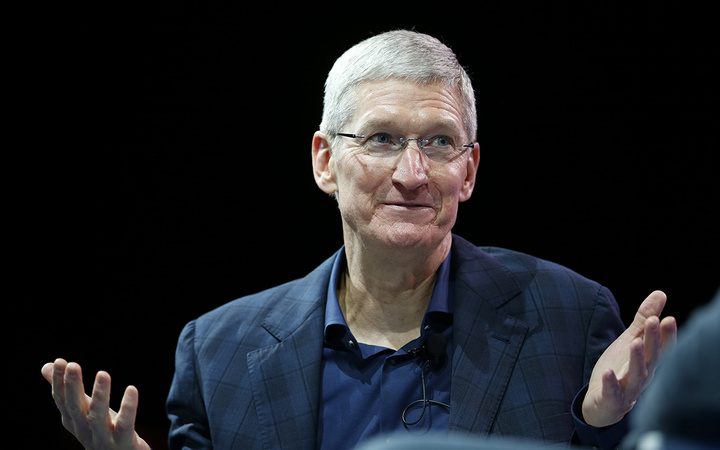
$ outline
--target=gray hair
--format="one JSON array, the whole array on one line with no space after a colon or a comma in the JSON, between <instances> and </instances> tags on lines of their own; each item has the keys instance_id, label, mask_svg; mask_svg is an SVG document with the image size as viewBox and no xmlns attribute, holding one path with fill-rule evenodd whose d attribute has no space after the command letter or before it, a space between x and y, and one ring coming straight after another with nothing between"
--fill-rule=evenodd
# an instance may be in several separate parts
<instances>
[{"instance_id":1,"label":"gray hair","mask_svg":"<svg viewBox=\"0 0 720 450\"><path fill-rule=\"evenodd\" d=\"M476 139L477 123L475 96L470 79L464 68L460 65L453 51L437 39L428 35L406 30L398 30L380 34L367 39L355 45L338 58L329 73L325 85L324 109L320 130L329 135L340 132L349 132L342 129L352 118L357 108L356 89L363 82L379 81L395 78L422 84L442 83L449 87L457 89L462 102L461 109L464 114L464 127L469 139Z\"/></svg>"}]
</instances>

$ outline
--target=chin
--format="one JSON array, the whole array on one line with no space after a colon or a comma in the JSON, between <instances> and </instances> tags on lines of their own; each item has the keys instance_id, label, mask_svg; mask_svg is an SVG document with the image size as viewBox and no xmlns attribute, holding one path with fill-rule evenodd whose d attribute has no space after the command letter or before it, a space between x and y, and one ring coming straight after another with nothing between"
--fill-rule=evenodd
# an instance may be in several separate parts
<instances>
[{"instance_id":1,"label":"chin","mask_svg":"<svg viewBox=\"0 0 720 450\"><path fill-rule=\"evenodd\" d=\"M448 232L433 226L419 226L409 223L403 223L399 222L392 225L387 231L386 229L382 240L390 246L397 248L407 248L424 247L433 248L439 245L448 234Z\"/></svg>"}]
</instances>

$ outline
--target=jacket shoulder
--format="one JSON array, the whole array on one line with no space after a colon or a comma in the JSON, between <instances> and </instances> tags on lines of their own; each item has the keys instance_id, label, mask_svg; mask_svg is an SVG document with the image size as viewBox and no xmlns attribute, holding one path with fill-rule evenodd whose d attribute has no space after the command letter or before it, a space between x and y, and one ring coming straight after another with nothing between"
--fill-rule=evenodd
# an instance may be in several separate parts
<instances>
[{"instance_id":1,"label":"jacket shoulder","mask_svg":"<svg viewBox=\"0 0 720 450\"><path fill-rule=\"evenodd\" d=\"M525 299L542 300L543 304L551 309L553 305L572 306L582 309L594 307L599 297L604 297L616 308L615 301L609 290L598 283L562 265L521 252L498 247L486 246L475 246L462 238L455 236L455 244L453 248L462 271L470 276L474 272L492 273L493 283L485 283L486 286L504 284L504 290L510 292L511 285L520 292Z\"/></svg>"},{"instance_id":2,"label":"jacket shoulder","mask_svg":"<svg viewBox=\"0 0 720 450\"><path fill-rule=\"evenodd\" d=\"M541 281L548 278L558 278L575 283L596 289L600 287L600 284L580 274L569 268L557 263L528 254L499 247L478 247L478 249L501 262L520 282Z\"/></svg>"},{"instance_id":3,"label":"jacket shoulder","mask_svg":"<svg viewBox=\"0 0 720 450\"><path fill-rule=\"evenodd\" d=\"M306 276L256 293L238 298L216 308L202 315L195 320L196 326L196 332L198 336L214 334L233 334L246 332L250 329L262 327L271 333L276 332L282 334L281 329L292 329L307 318L316 309L324 305L327 287L333 262L336 255L332 256Z\"/></svg>"}]
</instances>

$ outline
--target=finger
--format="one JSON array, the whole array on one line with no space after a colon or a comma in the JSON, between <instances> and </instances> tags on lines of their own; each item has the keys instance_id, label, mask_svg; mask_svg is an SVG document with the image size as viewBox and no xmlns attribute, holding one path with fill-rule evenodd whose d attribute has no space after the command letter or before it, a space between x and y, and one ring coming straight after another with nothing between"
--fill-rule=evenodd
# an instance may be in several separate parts
<instances>
[{"instance_id":1,"label":"finger","mask_svg":"<svg viewBox=\"0 0 720 450\"><path fill-rule=\"evenodd\" d=\"M618 380L614 371L609 369L603 373L602 378L602 391L603 397L614 399L620 399L622 395L622 391Z\"/></svg>"},{"instance_id":2,"label":"finger","mask_svg":"<svg viewBox=\"0 0 720 450\"><path fill-rule=\"evenodd\" d=\"M54 363L47 363L42 367L41 372L42 376L52 385L53 377Z\"/></svg>"},{"instance_id":3,"label":"finger","mask_svg":"<svg viewBox=\"0 0 720 450\"><path fill-rule=\"evenodd\" d=\"M63 412L65 408L65 374L67 363L64 359L59 358L54 361L52 376L53 396L59 409Z\"/></svg>"},{"instance_id":4,"label":"finger","mask_svg":"<svg viewBox=\"0 0 720 450\"><path fill-rule=\"evenodd\" d=\"M133 441L135 434L134 426L136 418L139 399L138 389L133 386L128 386L124 393L119 411L115 420L115 440L120 444L128 444Z\"/></svg>"},{"instance_id":5,"label":"finger","mask_svg":"<svg viewBox=\"0 0 720 450\"><path fill-rule=\"evenodd\" d=\"M64 379L65 393L65 412L63 416L64 421L67 421L66 427L72 432L81 443L86 443L90 438L90 434L87 422L87 412L89 404L89 398L85 393L82 377L82 371L80 366L76 363L67 363Z\"/></svg>"},{"instance_id":6,"label":"finger","mask_svg":"<svg viewBox=\"0 0 720 450\"><path fill-rule=\"evenodd\" d=\"M605 413L614 416L620 416L625 412L624 410L623 391L619 381L614 371L609 369L602 374L602 395L604 400L603 407Z\"/></svg>"},{"instance_id":7,"label":"finger","mask_svg":"<svg viewBox=\"0 0 720 450\"><path fill-rule=\"evenodd\" d=\"M677 341L677 323L675 317L666 317L661 321L660 325L662 345L662 351L665 352L671 348L674 347Z\"/></svg>"},{"instance_id":8,"label":"finger","mask_svg":"<svg viewBox=\"0 0 720 450\"><path fill-rule=\"evenodd\" d=\"M627 373L621 381L624 394L626 401L634 401L639 395L642 389L648 373L645 355L645 351L642 339L638 338L631 343L630 356Z\"/></svg>"},{"instance_id":9,"label":"finger","mask_svg":"<svg viewBox=\"0 0 720 450\"><path fill-rule=\"evenodd\" d=\"M80 366L76 363L68 363L64 373L65 401L66 407L69 412L75 415L84 415L87 411L88 403L85 394L84 386L82 378L82 371Z\"/></svg>"},{"instance_id":10,"label":"finger","mask_svg":"<svg viewBox=\"0 0 720 450\"><path fill-rule=\"evenodd\" d=\"M109 413L109 406L111 386L111 380L108 373L100 371L96 376L93 388L92 398L88 409L87 418L94 444L99 445L109 441L112 422Z\"/></svg>"},{"instance_id":11,"label":"finger","mask_svg":"<svg viewBox=\"0 0 720 450\"><path fill-rule=\"evenodd\" d=\"M645 360L646 366L650 372L654 371L660 358L662 347L662 340L660 326L660 321L656 315L646 319L645 330L643 336L643 344L645 355Z\"/></svg>"},{"instance_id":12,"label":"finger","mask_svg":"<svg viewBox=\"0 0 720 450\"><path fill-rule=\"evenodd\" d=\"M643 301L638 310L631 326L636 328L637 333L643 332L646 319L653 316L657 316L659 317L663 310L667 300L667 297L663 291L654 291Z\"/></svg>"}]
</instances>

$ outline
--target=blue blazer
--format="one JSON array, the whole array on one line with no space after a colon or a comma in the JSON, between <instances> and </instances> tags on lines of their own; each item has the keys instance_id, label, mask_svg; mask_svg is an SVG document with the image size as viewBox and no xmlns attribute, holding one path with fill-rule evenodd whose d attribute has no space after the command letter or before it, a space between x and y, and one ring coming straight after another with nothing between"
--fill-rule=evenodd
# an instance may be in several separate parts
<instances>
[{"instance_id":1,"label":"blue blazer","mask_svg":"<svg viewBox=\"0 0 720 450\"><path fill-rule=\"evenodd\" d=\"M559 265L516 252L495 248L478 248L458 236L453 236L450 279L455 285L450 430L489 436L517 436L549 442L570 442L579 424L570 413L574 396L585 386L595 363L606 347L624 330L616 302L609 290ZM228 303L187 324L180 336L176 354L176 370L166 406L171 423L169 442L172 449L273 449L278 448L315 449L321 381L321 364L326 296L334 255L305 277Z\"/></svg>"}]
</instances>

